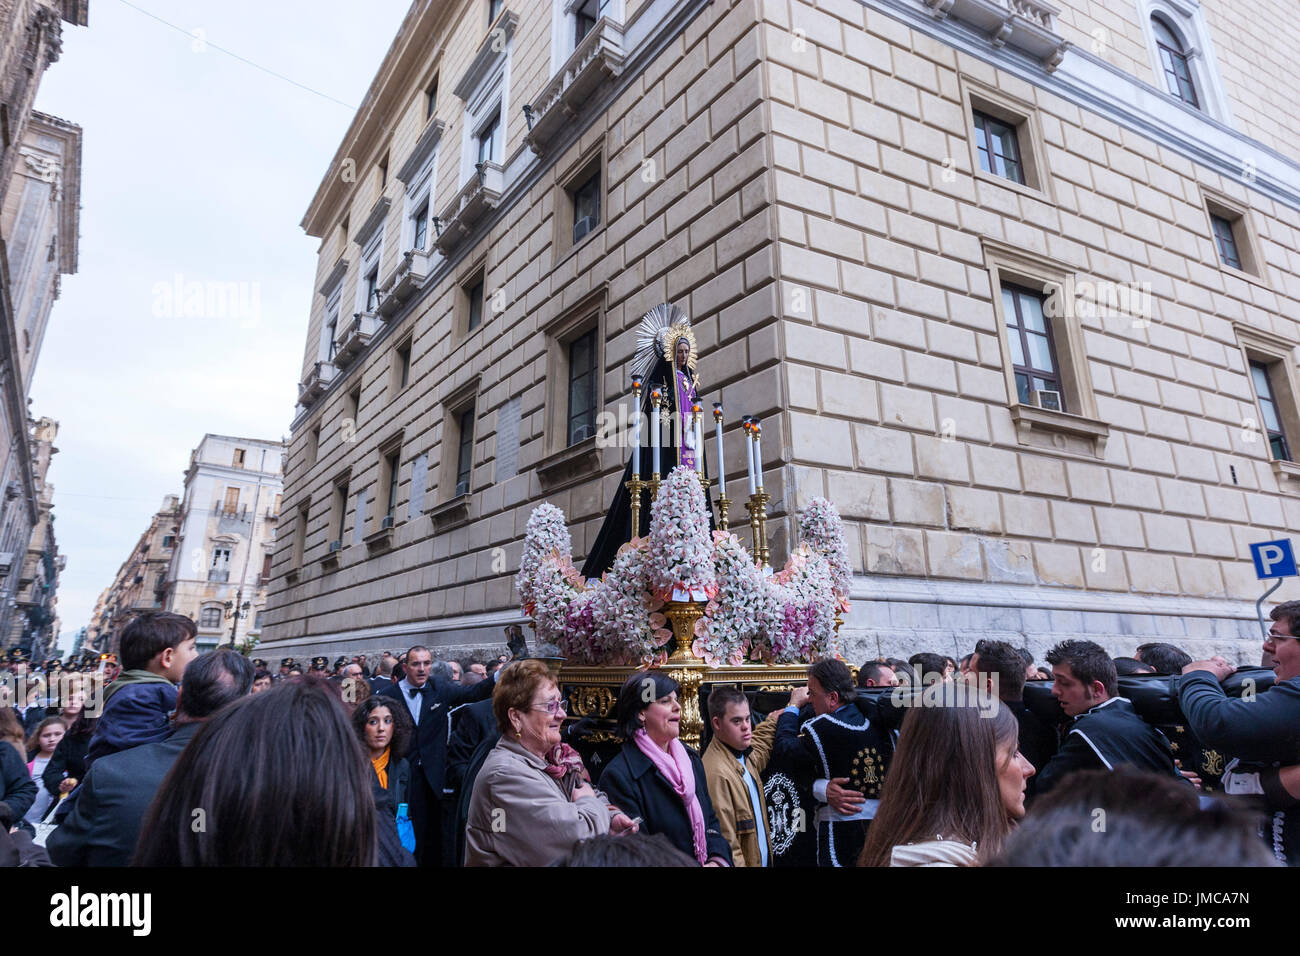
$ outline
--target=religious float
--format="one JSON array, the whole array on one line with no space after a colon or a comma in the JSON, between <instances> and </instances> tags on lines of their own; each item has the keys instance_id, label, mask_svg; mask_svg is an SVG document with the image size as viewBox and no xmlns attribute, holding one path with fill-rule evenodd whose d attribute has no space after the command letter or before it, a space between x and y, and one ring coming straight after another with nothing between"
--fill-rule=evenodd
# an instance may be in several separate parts
<instances>
[{"instance_id":1,"label":"religious float","mask_svg":"<svg viewBox=\"0 0 1300 956\"><path fill-rule=\"evenodd\" d=\"M673 306L661 306L644 317L632 390L636 412L648 411L649 447L642 447L642 415L633 416L630 461L610 512L583 570L573 566L571 540L563 512L547 502L535 508L527 524L517 588L534 632L534 651L550 647L571 715L587 722L582 738L590 751L617 749L613 710L622 683L639 669L660 668L681 686L681 739L698 749L706 732L703 714L710 686L725 683L783 704L793 684L804 681L807 663L835 654L836 635L848 605L850 570L840 517L830 501L815 497L799 517L799 539L781 570L771 569L761 459L761 423L749 417L744 422L752 552L729 527L722 447L723 410L719 403L713 409L720 491L714 521L696 381L694 336L685 315Z\"/></svg>"}]
</instances>

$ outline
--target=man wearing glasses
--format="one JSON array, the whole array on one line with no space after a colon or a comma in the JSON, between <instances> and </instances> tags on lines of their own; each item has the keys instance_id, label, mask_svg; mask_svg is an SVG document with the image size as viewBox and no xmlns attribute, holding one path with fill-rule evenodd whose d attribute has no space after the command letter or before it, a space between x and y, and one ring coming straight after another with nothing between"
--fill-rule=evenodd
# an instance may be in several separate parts
<instances>
[{"instance_id":1,"label":"man wearing glasses","mask_svg":"<svg viewBox=\"0 0 1300 956\"><path fill-rule=\"evenodd\" d=\"M1300 639L1295 631L1300 620L1300 601L1290 601L1274 607L1269 615L1273 622L1262 648L1271 657L1276 682L1262 694L1247 686L1240 699L1230 699L1220 686L1236 669L1221 657L1192 662L1184 667L1175 691L1191 731L1207 747L1229 756L1223 779L1224 793L1255 795L1266 814L1260 832L1271 845L1276 859L1292 866L1300 865L1300 793L1291 775L1300 763Z\"/></svg>"},{"instance_id":2,"label":"man wearing glasses","mask_svg":"<svg viewBox=\"0 0 1300 956\"><path fill-rule=\"evenodd\" d=\"M450 709L490 697L496 682L489 679L467 687L433 676L433 657L427 646L415 645L406 653L404 677L379 693L403 701L415 724L415 735L408 758L412 771L410 813L416 836L415 855L421 866L440 866L442 858L442 829L440 799L444 788Z\"/></svg>"}]
</instances>

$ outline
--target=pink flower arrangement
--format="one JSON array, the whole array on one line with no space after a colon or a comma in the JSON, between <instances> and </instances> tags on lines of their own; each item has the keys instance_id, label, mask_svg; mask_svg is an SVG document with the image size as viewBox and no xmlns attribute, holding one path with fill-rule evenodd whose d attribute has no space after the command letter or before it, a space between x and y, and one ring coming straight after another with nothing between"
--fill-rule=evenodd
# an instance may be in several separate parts
<instances>
[{"instance_id":1,"label":"pink flower arrangement","mask_svg":"<svg viewBox=\"0 0 1300 956\"><path fill-rule=\"evenodd\" d=\"M692 653L712 666L743 664L755 641L763 636L775 621L776 607L764 576L734 534L717 531L713 534L713 560L717 581L717 593L706 605L704 615L696 624Z\"/></svg>"},{"instance_id":2,"label":"pink flower arrangement","mask_svg":"<svg viewBox=\"0 0 1300 956\"><path fill-rule=\"evenodd\" d=\"M520 570L516 578L516 584L526 613L532 614L531 606L536 604L536 581L545 559L553 554L563 559L571 567L572 544L563 512L557 507L548 503L543 503L534 509L526 525Z\"/></svg>"},{"instance_id":3,"label":"pink flower arrangement","mask_svg":"<svg viewBox=\"0 0 1300 956\"><path fill-rule=\"evenodd\" d=\"M799 519L800 538L828 561L833 588L840 610L846 613L850 610L849 595L852 573L845 541L843 523L836 508L828 499L819 496L811 499L807 507Z\"/></svg>"},{"instance_id":4,"label":"pink flower arrangement","mask_svg":"<svg viewBox=\"0 0 1300 956\"><path fill-rule=\"evenodd\" d=\"M835 593L829 561L802 542L791 555L785 567L771 578L770 584L775 602L780 606L778 626L768 634L768 643L763 649L769 661L780 663L804 662L834 655L835 613L839 603Z\"/></svg>"},{"instance_id":5,"label":"pink flower arrangement","mask_svg":"<svg viewBox=\"0 0 1300 956\"><path fill-rule=\"evenodd\" d=\"M591 662L637 664L653 661L672 636L665 617L659 611L663 602L654 597L647 586L647 539L635 538L620 549L611 568L593 588L591 605L592 623L589 640L578 656Z\"/></svg>"},{"instance_id":6,"label":"pink flower arrangement","mask_svg":"<svg viewBox=\"0 0 1300 956\"><path fill-rule=\"evenodd\" d=\"M708 514L703 490L696 472L686 466L678 466L663 480L652 506L649 542L649 587L667 600L675 593L689 592L696 601L716 590L716 577L712 559Z\"/></svg>"}]
</instances>

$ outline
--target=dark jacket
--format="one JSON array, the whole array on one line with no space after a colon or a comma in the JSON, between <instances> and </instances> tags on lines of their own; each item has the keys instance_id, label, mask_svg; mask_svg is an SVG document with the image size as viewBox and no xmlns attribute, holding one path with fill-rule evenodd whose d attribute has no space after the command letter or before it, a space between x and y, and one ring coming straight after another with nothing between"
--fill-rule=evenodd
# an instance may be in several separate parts
<instances>
[{"instance_id":1,"label":"dark jacket","mask_svg":"<svg viewBox=\"0 0 1300 956\"><path fill-rule=\"evenodd\" d=\"M85 760L92 734L88 731L76 734L68 733L63 737L42 774L42 778L46 791L55 797L56 803L60 795L59 787L61 782L68 777L81 781L85 777L86 769Z\"/></svg>"},{"instance_id":2,"label":"dark jacket","mask_svg":"<svg viewBox=\"0 0 1300 956\"><path fill-rule=\"evenodd\" d=\"M395 817L398 805L408 801L411 771L409 763L405 758L399 758L394 761L391 757L387 770L388 789L381 785L377 773L371 767L371 784L376 807L386 812L389 817Z\"/></svg>"},{"instance_id":3,"label":"dark jacket","mask_svg":"<svg viewBox=\"0 0 1300 956\"><path fill-rule=\"evenodd\" d=\"M432 675L423 689L421 711L411 748L406 757L413 771L422 773L433 793L439 795L443 793L449 728L447 714L452 707L490 697L496 682L489 679L467 687L449 682ZM406 706L401 685L395 682L378 695L396 699Z\"/></svg>"},{"instance_id":4,"label":"dark jacket","mask_svg":"<svg viewBox=\"0 0 1300 956\"><path fill-rule=\"evenodd\" d=\"M614 805L630 818L641 817L640 831L649 834L663 833L673 845L690 857L695 858L693 836L689 816L681 799L647 756L633 742L627 742L600 775L599 785ZM695 789L704 817L708 858L718 857L732 864L731 848L723 834L708 792L706 774L700 756L688 746L687 750L695 780Z\"/></svg>"},{"instance_id":5,"label":"dark jacket","mask_svg":"<svg viewBox=\"0 0 1300 956\"><path fill-rule=\"evenodd\" d=\"M1300 762L1300 677L1278 682L1252 699L1230 699L1211 672L1194 671L1179 678L1176 691L1182 711L1196 736L1206 745L1228 756L1251 762L1292 764Z\"/></svg>"},{"instance_id":6,"label":"dark jacket","mask_svg":"<svg viewBox=\"0 0 1300 956\"><path fill-rule=\"evenodd\" d=\"M486 739L499 737L499 730L493 710L493 702L490 698L457 708L448 749L445 782L446 789L454 793L459 793L466 769L479 744Z\"/></svg>"},{"instance_id":7,"label":"dark jacket","mask_svg":"<svg viewBox=\"0 0 1300 956\"><path fill-rule=\"evenodd\" d=\"M1020 752L1034 767L1035 775L1028 780L1026 788L1027 795L1032 796L1036 793L1038 776L1057 751L1059 744L1056 730L1027 708L1022 700L1002 702L1016 718L1019 726L1018 746Z\"/></svg>"},{"instance_id":8,"label":"dark jacket","mask_svg":"<svg viewBox=\"0 0 1300 956\"><path fill-rule=\"evenodd\" d=\"M0 821L5 824L3 829L7 831L10 825L18 824L31 807L37 795L37 786L28 773L26 761L17 749L7 742L0 741L0 800L8 809L7 813L0 809L0 817L9 817Z\"/></svg>"},{"instance_id":9,"label":"dark jacket","mask_svg":"<svg viewBox=\"0 0 1300 956\"><path fill-rule=\"evenodd\" d=\"M143 819L163 780L182 751L203 724L197 721L180 724L167 739L103 757L92 765L88 771L73 809L47 839L47 849L56 866L123 867L129 865L136 848Z\"/></svg>"},{"instance_id":10,"label":"dark jacket","mask_svg":"<svg viewBox=\"0 0 1300 956\"><path fill-rule=\"evenodd\" d=\"M107 700L86 754L86 764L88 768L101 757L142 745L165 740L171 733L170 715L176 708L178 694L175 685L165 681L129 683L114 691L111 684Z\"/></svg>"},{"instance_id":11,"label":"dark jacket","mask_svg":"<svg viewBox=\"0 0 1300 956\"><path fill-rule=\"evenodd\" d=\"M1075 717L1064 733L1060 748L1038 776L1037 793L1045 793L1074 771L1092 769L1112 769L1119 764L1130 764L1138 769L1174 777L1185 782L1177 770L1169 742L1160 731L1146 723L1135 711L1129 700L1115 696Z\"/></svg>"},{"instance_id":12,"label":"dark jacket","mask_svg":"<svg viewBox=\"0 0 1300 956\"><path fill-rule=\"evenodd\" d=\"M1252 698L1231 699L1211 673L1195 670L1177 680L1176 694L1191 731L1209 748L1227 760L1223 781L1225 791L1239 796L1262 812L1261 834L1271 846L1276 859L1291 866L1300 866L1300 804L1278 782L1278 767L1300 763L1300 677L1278 682Z\"/></svg>"}]
</instances>

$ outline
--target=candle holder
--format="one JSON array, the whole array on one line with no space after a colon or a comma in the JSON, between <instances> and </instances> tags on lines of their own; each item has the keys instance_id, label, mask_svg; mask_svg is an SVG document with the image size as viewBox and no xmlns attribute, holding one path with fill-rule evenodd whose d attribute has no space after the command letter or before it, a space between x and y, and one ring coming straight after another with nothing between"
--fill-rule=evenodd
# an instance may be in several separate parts
<instances>
[{"instance_id":1,"label":"candle holder","mask_svg":"<svg viewBox=\"0 0 1300 956\"><path fill-rule=\"evenodd\" d=\"M750 498L746 506L749 511L751 529L753 533L754 555L757 564L764 567L770 566L770 553L767 542L766 525L767 517L766 506L771 497L760 487Z\"/></svg>"},{"instance_id":2,"label":"candle holder","mask_svg":"<svg viewBox=\"0 0 1300 956\"><path fill-rule=\"evenodd\" d=\"M648 485L636 474L624 484L631 497L631 538L639 537L641 501L642 490Z\"/></svg>"},{"instance_id":3,"label":"candle holder","mask_svg":"<svg viewBox=\"0 0 1300 956\"><path fill-rule=\"evenodd\" d=\"M657 495L661 482L660 473L654 472L648 484L652 504L657 497Z\"/></svg>"},{"instance_id":4,"label":"candle holder","mask_svg":"<svg viewBox=\"0 0 1300 956\"><path fill-rule=\"evenodd\" d=\"M726 496L724 488L724 493L718 498L719 518L719 529L726 533L729 530L728 519L728 513L730 501Z\"/></svg>"}]
</instances>

